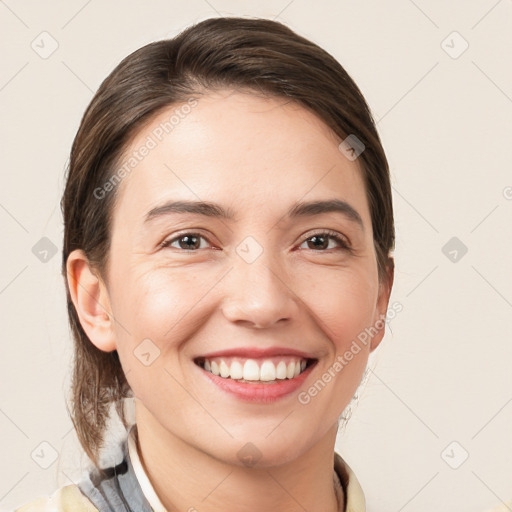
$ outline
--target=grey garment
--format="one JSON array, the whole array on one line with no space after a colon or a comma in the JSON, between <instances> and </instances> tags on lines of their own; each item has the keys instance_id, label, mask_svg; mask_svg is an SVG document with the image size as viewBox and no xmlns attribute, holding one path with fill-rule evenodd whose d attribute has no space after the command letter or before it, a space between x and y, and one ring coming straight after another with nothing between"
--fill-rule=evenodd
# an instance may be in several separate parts
<instances>
[{"instance_id":1,"label":"grey garment","mask_svg":"<svg viewBox=\"0 0 512 512\"><path fill-rule=\"evenodd\" d=\"M123 460L115 466L100 470L94 468L77 484L81 492L92 502L99 512L154 512L144 495L138 481L132 464L129 455L127 439L123 444Z\"/></svg>"}]
</instances>

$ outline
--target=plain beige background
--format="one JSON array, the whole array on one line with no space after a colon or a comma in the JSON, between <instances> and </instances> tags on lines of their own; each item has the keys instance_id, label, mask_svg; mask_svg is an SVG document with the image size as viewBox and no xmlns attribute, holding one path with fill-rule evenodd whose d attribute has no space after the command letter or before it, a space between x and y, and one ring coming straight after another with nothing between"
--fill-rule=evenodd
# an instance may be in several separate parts
<instances>
[{"instance_id":1,"label":"plain beige background","mask_svg":"<svg viewBox=\"0 0 512 512\"><path fill-rule=\"evenodd\" d=\"M56 2L0 0L0 36L2 52L0 87L2 157L0 197L1 254L0 299L2 342L0 404L0 510L6 510L78 479L82 457L65 405L72 351L60 267L62 222L59 204L67 156L84 110L99 85L123 57L148 42L173 36L191 23L217 15L243 15L278 19L332 53L356 81L371 106L392 170L397 237L395 286L391 300L403 305L379 349L346 429L339 434L337 448L354 470L365 491L369 511L388 512L479 512L512 498L512 379L511 375L512 241L512 143L511 1L315 0L236 1L232 0L150 1L77 0Z\"/></svg>"}]
</instances>

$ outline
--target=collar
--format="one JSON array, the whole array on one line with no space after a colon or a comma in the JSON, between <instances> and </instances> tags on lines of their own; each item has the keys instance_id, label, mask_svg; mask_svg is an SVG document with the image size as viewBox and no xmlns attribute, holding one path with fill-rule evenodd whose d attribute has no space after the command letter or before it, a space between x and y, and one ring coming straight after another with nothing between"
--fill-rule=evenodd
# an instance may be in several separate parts
<instances>
[{"instance_id":1,"label":"collar","mask_svg":"<svg viewBox=\"0 0 512 512\"><path fill-rule=\"evenodd\" d=\"M137 440L136 423L130 429L128 437L128 446L129 456L136 476L144 495L154 512L167 512L157 495L143 467L138 454L137 445Z\"/></svg>"},{"instance_id":2,"label":"collar","mask_svg":"<svg viewBox=\"0 0 512 512\"><path fill-rule=\"evenodd\" d=\"M365 512L366 510L364 494L360 484L351 468L338 453L334 452L334 468L344 492L346 503L345 507L340 508L339 512ZM130 429L128 436L128 446L129 456L136 476L144 495L154 512L167 512L157 495L144 469L140 460L137 448L137 440L136 423Z\"/></svg>"},{"instance_id":3,"label":"collar","mask_svg":"<svg viewBox=\"0 0 512 512\"><path fill-rule=\"evenodd\" d=\"M345 509L340 509L340 512L366 512L366 506L364 494L361 486L354 472L346 462L336 451L334 454L334 469L343 488L346 502Z\"/></svg>"}]
</instances>

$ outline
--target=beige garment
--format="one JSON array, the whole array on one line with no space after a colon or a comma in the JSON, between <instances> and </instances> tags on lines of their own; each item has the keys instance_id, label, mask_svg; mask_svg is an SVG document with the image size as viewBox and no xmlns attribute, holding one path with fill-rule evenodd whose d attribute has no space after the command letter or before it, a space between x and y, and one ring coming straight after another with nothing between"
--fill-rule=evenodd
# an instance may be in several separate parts
<instances>
[{"instance_id":1,"label":"beige garment","mask_svg":"<svg viewBox=\"0 0 512 512\"><path fill-rule=\"evenodd\" d=\"M503 504L499 505L494 508L488 510L485 512L511 512L512 510L512 500L511 500L505 504Z\"/></svg>"}]
</instances>

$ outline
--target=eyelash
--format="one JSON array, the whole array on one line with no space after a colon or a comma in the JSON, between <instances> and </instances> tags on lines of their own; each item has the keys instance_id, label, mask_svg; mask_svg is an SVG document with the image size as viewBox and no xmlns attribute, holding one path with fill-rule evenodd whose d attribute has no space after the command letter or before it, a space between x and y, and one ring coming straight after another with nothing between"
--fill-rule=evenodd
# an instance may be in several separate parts
<instances>
[{"instance_id":1,"label":"eyelash","mask_svg":"<svg viewBox=\"0 0 512 512\"><path fill-rule=\"evenodd\" d=\"M352 251L349 241L343 236L336 232L328 230L324 230L311 234L301 242L301 245L316 236L329 238L336 241L339 245L339 250ZM171 244L187 236L203 238L203 239L208 241L207 238L199 233L193 232L185 232L171 239L165 240L160 244L159 244L161 248L169 248ZM196 252L200 249L177 249L182 252ZM329 253L332 249L316 250L310 249L315 252L325 252Z\"/></svg>"}]
</instances>

